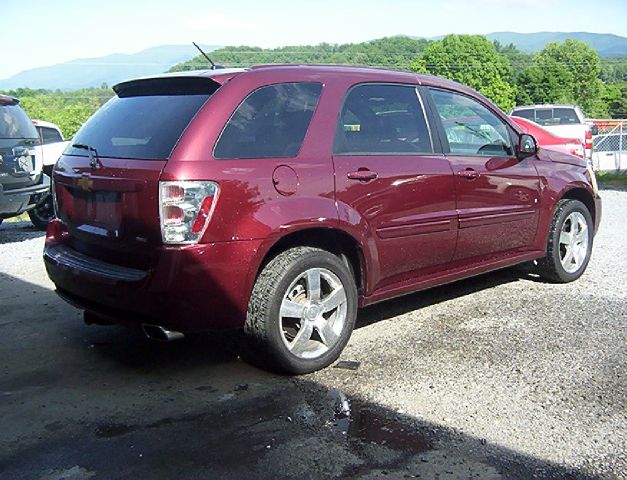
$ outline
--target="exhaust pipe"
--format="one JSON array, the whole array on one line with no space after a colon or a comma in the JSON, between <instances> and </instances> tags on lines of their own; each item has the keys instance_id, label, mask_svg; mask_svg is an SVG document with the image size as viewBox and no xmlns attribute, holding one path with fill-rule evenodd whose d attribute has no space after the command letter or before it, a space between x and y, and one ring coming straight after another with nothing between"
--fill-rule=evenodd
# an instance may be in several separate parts
<instances>
[{"instance_id":1,"label":"exhaust pipe","mask_svg":"<svg viewBox=\"0 0 627 480\"><path fill-rule=\"evenodd\" d=\"M181 332L168 330L161 326L148 324L143 324L141 325L143 333L146 337L152 340L163 341L171 341L180 339L184 338L184 334Z\"/></svg>"}]
</instances>

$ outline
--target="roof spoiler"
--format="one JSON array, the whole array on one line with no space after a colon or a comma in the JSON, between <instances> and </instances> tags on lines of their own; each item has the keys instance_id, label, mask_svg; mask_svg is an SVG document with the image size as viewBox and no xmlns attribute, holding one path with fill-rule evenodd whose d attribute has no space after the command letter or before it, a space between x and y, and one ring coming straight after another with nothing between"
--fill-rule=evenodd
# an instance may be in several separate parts
<instances>
[{"instance_id":1,"label":"roof spoiler","mask_svg":"<svg viewBox=\"0 0 627 480\"><path fill-rule=\"evenodd\" d=\"M165 95L211 95L222 85L209 77L197 76L190 77L182 76L174 76L172 77L162 77L138 79L122 82L112 87L119 98L129 97Z\"/></svg>"}]
</instances>

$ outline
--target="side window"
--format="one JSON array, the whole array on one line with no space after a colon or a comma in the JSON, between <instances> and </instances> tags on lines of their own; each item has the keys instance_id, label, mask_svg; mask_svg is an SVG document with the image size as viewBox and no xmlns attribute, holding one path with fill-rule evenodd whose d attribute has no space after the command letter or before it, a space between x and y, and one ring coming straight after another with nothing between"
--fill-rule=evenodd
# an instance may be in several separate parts
<instances>
[{"instance_id":1,"label":"side window","mask_svg":"<svg viewBox=\"0 0 627 480\"><path fill-rule=\"evenodd\" d=\"M513 148L507 125L487 108L475 100L463 95L443 90L431 89L431 94L437 111L441 119L449 145L450 153L454 154L476 156L513 156Z\"/></svg>"},{"instance_id":2,"label":"side window","mask_svg":"<svg viewBox=\"0 0 627 480\"><path fill-rule=\"evenodd\" d=\"M224 128L214 149L214 157L221 159L287 157L294 157L299 151L318 101L322 87L321 83L285 83L262 87L250 94L238 107Z\"/></svg>"},{"instance_id":3,"label":"side window","mask_svg":"<svg viewBox=\"0 0 627 480\"><path fill-rule=\"evenodd\" d=\"M337 124L334 145L334 154L391 154L414 153L432 153L433 149L423 109L418 98L417 90L414 86L371 84L365 84L353 88L347 95Z\"/></svg>"},{"instance_id":4,"label":"side window","mask_svg":"<svg viewBox=\"0 0 627 480\"><path fill-rule=\"evenodd\" d=\"M56 129L45 127L41 127L40 134L43 144L48 144L62 142L63 140L62 136Z\"/></svg>"}]
</instances>

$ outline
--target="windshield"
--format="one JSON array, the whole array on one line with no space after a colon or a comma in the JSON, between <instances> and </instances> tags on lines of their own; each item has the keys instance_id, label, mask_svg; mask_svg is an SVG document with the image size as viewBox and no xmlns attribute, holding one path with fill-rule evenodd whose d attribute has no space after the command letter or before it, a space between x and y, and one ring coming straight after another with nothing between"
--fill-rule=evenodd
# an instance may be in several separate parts
<instances>
[{"instance_id":1,"label":"windshield","mask_svg":"<svg viewBox=\"0 0 627 480\"><path fill-rule=\"evenodd\" d=\"M39 138L37 131L29 118L19 105L0 105L0 138L5 139L26 139Z\"/></svg>"}]
</instances>

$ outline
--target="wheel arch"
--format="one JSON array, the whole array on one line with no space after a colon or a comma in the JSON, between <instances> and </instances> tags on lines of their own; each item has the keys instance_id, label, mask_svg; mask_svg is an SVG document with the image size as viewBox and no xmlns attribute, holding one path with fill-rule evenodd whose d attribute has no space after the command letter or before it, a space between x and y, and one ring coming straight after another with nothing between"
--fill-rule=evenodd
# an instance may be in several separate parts
<instances>
[{"instance_id":1,"label":"wheel arch","mask_svg":"<svg viewBox=\"0 0 627 480\"><path fill-rule=\"evenodd\" d=\"M338 228L324 227L313 227L296 230L277 238L263 249L263 255L254 273L253 283L266 265L280 253L292 247L303 246L316 247L330 252L342 258L353 275L360 296L365 292L367 269L366 260L362 248L357 240L352 235Z\"/></svg>"},{"instance_id":2,"label":"wheel arch","mask_svg":"<svg viewBox=\"0 0 627 480\"><path fill-rule=\"evenodd\" d=\"M592 218L594 224L596 224L596 215L597 215L594 198L592 193L585 188L581 187L575 187L568 189L561 194L560 200L564 199L568 199L577 200L583 203L587 208Z\"/></svg>"}]
</instances>

